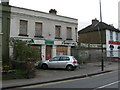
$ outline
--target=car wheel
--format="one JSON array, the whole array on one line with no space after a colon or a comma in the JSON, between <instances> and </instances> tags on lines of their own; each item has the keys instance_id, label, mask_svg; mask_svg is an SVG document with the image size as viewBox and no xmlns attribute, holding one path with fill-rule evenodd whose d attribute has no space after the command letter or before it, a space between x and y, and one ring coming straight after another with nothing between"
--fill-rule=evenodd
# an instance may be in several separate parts
<instances>
[{"instance_id":1,"label":"car wheel","mask_svg":"<svg viewBox=\"0 0 120 90\"><path fill-rule=\"evenodd\" d=\"M69 65L65 68L69 71L75 70L74 69L72 65L71 65Z\"/></svg>"},{"instance_id":2,"label":"car wheel","mask_svg":"<svg viewBox=\"0 0 120 90\"><path fill-rule=\"evenodd\" d=\"M46 70L47 68L48 70L48 65L47 64L43 64L42 67L42 69Z\"/></svg>"}]
</instances>

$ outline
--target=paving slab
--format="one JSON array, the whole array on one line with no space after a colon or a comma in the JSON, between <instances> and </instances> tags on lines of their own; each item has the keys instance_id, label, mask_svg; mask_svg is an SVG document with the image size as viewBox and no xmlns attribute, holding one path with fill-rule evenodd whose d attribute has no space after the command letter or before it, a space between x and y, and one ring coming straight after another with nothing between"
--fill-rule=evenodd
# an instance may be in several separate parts
<instances>
[{"instance_id":1,"label":"paving slab","mask_svg":"<svg viewBox=\"0 0 120 90\"><path fill-rule=\"evenodd\" d=\"M46 70L38 69L36 71L36 76L35 78L27 79L22 79L8 80L2 81L2 88L10 88L24 86L38 84L50 82L52 81L63 80L72 78L81 77L89 74L89 75L102 73L101 70L101 68L100 63L91 63L84 65L80 65L76 70L72 71L68 71L64 69L50 69ZM105 63L104 72L110 71L113 70L118 70L118 63L116 62L112 62L109 64L110 63Z\"/></svg>"}]
</instances>

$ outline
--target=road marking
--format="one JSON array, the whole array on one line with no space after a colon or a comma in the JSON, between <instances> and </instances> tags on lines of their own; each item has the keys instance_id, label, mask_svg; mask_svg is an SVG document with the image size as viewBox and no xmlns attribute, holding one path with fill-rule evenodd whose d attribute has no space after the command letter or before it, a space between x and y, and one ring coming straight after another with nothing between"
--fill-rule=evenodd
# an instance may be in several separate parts
<instances>
[{"instance_id":1,"label":"road marking","mask_svg":"<svg viewBox=\"0 0 120 90\"><path fill-rule=\"evenodd\" d=\"M115 81L117 82L114 82L101 86L94 90L96 90L102 88L104 88L112 85L120 82L120 81Z\"/></svg>"},{"instance_id":2,"label":"road marking","mask_svg":"<svg viewBox=\"0 0 120 90\"><path fill-rule=\"evenodd\" d=\"M110 72L97 75L85 77L84 78L80 78L69 80L60 81L56 82L47 83L36 85L29 86L21 87L22 88L33 88L46 86L51 85L62 83L74 81L86 79L88 78L101 76L107 74L112 73L117 71L112 71L114 72Z\"/></svg>"}]
</instances>

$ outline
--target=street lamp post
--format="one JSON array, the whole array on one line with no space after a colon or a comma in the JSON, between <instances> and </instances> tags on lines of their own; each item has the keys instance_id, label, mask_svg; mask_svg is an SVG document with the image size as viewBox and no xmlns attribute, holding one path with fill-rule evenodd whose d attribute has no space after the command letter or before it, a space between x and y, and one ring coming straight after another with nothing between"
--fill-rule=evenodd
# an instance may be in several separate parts
<instances>
[{"instance_id":1,"label":"street lamp post","mask_svg":"<svg viewBox=\"0 0 120 90\"><path fill-rule=\"evenodd\" d=\"M101 54L102 52L101 56L102 54L101 59L101 71L104 71L104 66L103 53L104 53L103 50L103 33L101 29Z\"/></svg>"},{"instance_id":2,"label":"street lamp post","mask_svg":"<svg viewBox=\"0 0 120 90\"><path fill-rule=\"evenodd\" d=\"M101 41L101 54L102 52L101 61L101 71L104 71L104 66L103 53L103 33L102 29L100 29ZM101 0L99 0L100 10L100 22L102 22L102 15L101 4Z\"/></svg>"},{"instance_id":3,"label":"street lamp post","mask_svg":"<svg viewBox=\"0 0 120 90\"><path fill-rule=\"evenodd\" d=\"M99 35L100 35L100 39L101 49L101 71L104 71L104 66L103 53L104 53L103 46L103 34L102 30L98 25L98 32L100 32ZM96 26L101 22L99 22L94 26Z\"/></svg>"}]
</instances>

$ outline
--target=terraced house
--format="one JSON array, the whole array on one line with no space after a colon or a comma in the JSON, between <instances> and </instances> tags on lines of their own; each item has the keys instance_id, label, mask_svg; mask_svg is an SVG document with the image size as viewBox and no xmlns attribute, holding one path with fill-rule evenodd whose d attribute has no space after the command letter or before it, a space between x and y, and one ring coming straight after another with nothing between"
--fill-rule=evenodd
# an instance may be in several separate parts
<instances>
[{"instance_id":1,"label":"terraced house","mask_svg":"<svg viewBox=\"0 0 120 90\"><path fill-rule=\"evenodd\" d=\"M39 49L39 50L41 54L42 59L47 59L48 56L51 57L58 55L71 55L71 48L75 46L76 46L77 42L76 43L77 38L77 34L78 20L74 18L67 17L65 16L57 15L57 11L54 9L50 9L49 13L23 8L12 6L10 6L10 40L15 39L25 40L31 45ZM12 48L10 48L10 56L12 53ZM5 7L9 6L10 5L6 5Z\"/></svg>"}]
</instances>

